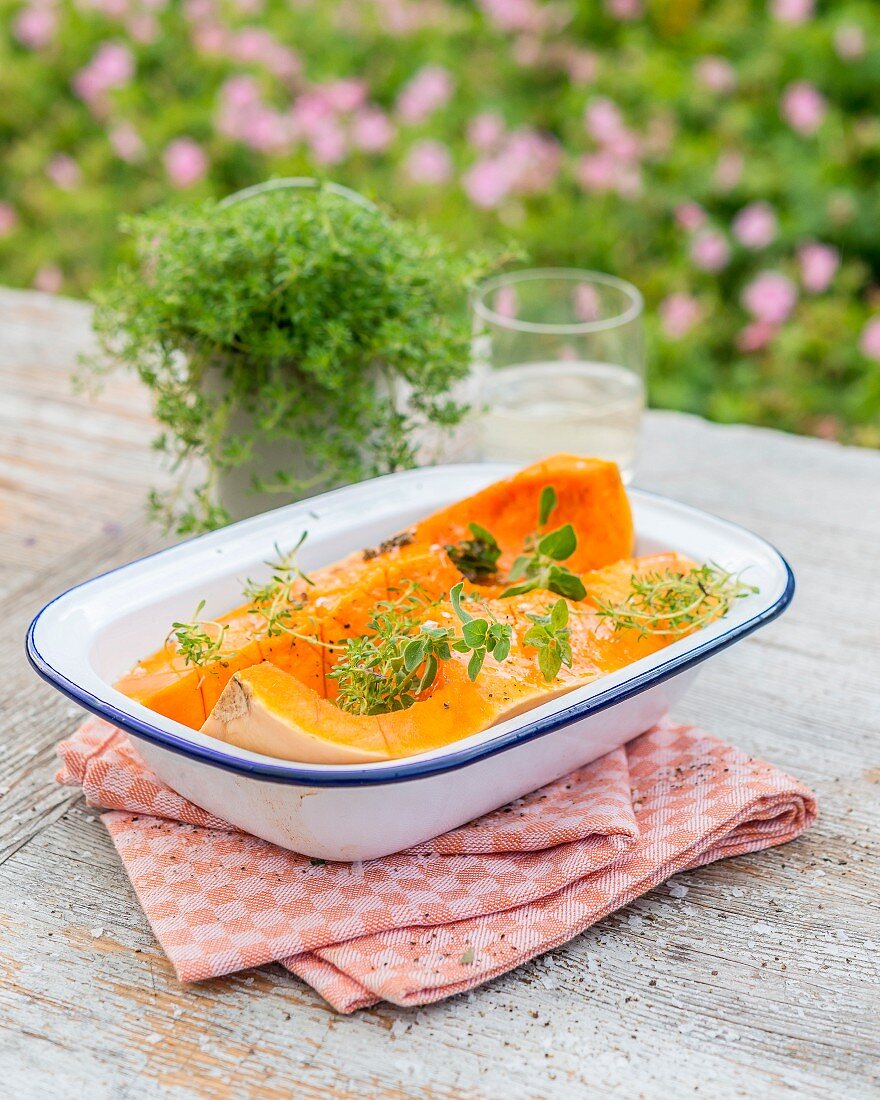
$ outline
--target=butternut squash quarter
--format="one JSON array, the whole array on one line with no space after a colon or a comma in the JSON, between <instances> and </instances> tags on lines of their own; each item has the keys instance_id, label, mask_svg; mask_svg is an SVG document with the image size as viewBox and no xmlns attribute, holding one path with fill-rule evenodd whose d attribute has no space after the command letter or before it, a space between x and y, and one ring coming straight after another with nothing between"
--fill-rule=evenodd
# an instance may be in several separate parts
<instances>
[{"instance_id":1,"label":"butternut squash quarter","mask_svg":"<svg viewBox=\"0 0 880 1100\"><path fill-rule=\"evenodd\" d=\"M200 728L234 673L265 661L298 679L320 698L336 696L335 684L326 677L333 646L365 626L365 613L371 605L352 596L359 591L375 601L398 599L408 586L417 585L428 599L442 597L461 577L446 548L468 537L468 523L476 522L492 530L499 544L498 574L483 586L488 595L501 590L504 577L535 526L541 489L551 484L559 497L553 524L572 523L578 531L578 548L568 564L574 570L594 569L630 555L634 534L630 509L616 465L601 460L559 454L527 468L435 513L379 546L360 549L339 562L311 571L312 584L298 583L291 591L292 605L283 631L273 633L252 605L244 604L209 625L214 631L225 626L224 653L197 666L188 665L172 637L116 683L117 689L151 709L193 728Z\"/></svg>"}]
</instances>

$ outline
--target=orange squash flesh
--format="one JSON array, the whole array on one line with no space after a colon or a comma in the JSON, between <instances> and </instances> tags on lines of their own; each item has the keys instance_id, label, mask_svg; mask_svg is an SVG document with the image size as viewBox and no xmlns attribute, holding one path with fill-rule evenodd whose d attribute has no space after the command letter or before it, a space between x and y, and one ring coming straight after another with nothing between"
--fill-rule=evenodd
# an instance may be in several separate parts
<instances>
[{"instance_id":1,"label":"orange squash flesh","mask_svg":"<svg viewBox=\"0 0 880 1100\"><path fill-rule=\"evenodd\" d=\"M429 697L406 710L373 716L350 715L308 689L298 678L266 663L236 673L201 730L213 737L253 751L301 762L348 763L398 758L440 747L471 735L595 680L669 644L674 639L657 635L642 636L635 630L614 631L597 613L594 600L621 601L628 590L631 576L666 569L684 571L694 564L672 553L627 560L587 575L593 600L568 604L572 668L563 667L554 682L546 682L537 665L537 652L523 641L532 623L529 614L543 614L558 597L543 591L506 599L487 599L483 605L490 614L514 626L515 641L508 659L500 664L488 656L478 680L471 682L466 673L467 655L456 654L444 667L442 681ZM441 603L428 609L425 615L442 623L454 617L450 605Z\"/></svg>"},{"instance_id":2,"label":"orange squash flesh","mask_svg":"<svg viewBox=\"0 0 880 1100\"><path fill-rule=\"evenodd\" d=\"M616 465L600 460L557 454L428 517L383 550L351 553L346 559L311 572L312 586L303 582L294 594L305 606L293 616L292 628L299 633L317 636L318 645L284 634L271 638L265 636L263 620L243 606L220 619L229 626L223 648L236 654L194 670L186 667L174 646L168 645L146 658L114 686L147 706L192 728L200 728L234 673L265 660L300 680L319 697L335 697L336 685L326 675L334 660L333 647L346 637L363 632L375 601L399 598L411 581L419 584L426 599L437 599L461 579L444 547L470 537L468 522L475 521L493 532L502 549L498 578L503 578L536 524L541 489L552 484L560 501L549 522L551 528L570 521L578 532L578 549L566 564L575 571L597 568L630 555L633 541L632 518ZM501 590L491 584L483 590L488 594Z\"/></svg>"},{"instance_id":3,"label":"orange squash flesh","mask_svg":"<svg viewBox=\"0 0 880 1100\"><path fill-rule=\"evenodd\" d=\"M414 544L449 544L471 537L467 525L474 520L492 533L502 549L499 565L500 575L505 575L522 548L524 541L535 529L541 491L546 486L553 486L559 501L548 522L550 530L571 522L578 534L578 548L565 565L575 573L597 568L631 555L634 541L631 511L617 465L603 460L566 455L555 455L491 485L480 492L441 510L414 526Z\"/></svg>"}]
</instances>

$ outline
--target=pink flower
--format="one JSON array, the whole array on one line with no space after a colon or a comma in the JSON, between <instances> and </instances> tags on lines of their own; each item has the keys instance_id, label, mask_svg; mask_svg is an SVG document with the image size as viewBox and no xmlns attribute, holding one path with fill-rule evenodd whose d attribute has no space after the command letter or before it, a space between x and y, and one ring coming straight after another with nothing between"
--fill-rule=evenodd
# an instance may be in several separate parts
<instances>
[{"instance_id":1,"label":"pink flower","mask_svg":"<svg viewBox=\"0 0 880 1100\"><path fill-rule=\"evenodd\" d=\"M301 66L298 56L291 50L281 44L269 31L259 27L247 27L240 30L225 42L225 48L233 59L247 63L261 64L270 72L282 79L289 79L299 73ZM339 84L363 85L358 81L340 81Z\"/></svg>"},{"instance_id":2,"label":"pink flower","mask_svg":"<svg viewBox=\"0 0 880 1100\"><path fill-rule=\"evenodd\" d=\"M632 21L638 19L643 13L643 9L642 0L605 0L605 9L608 14L619 21Z\"/></svg>"},{"instance_id":3,"label":"pink flower","mask_svg":"<svg viewBox=\"0 0 880 1100\"><path fill-rule=\"evenodd\" d=\"M410 124L418 124L423 122L435 111L447 103L453 92L453 80L448 70L439 66L425 66L417 72L404 87L398 97L396 111L403 121Z\"/></svg>"},{"instance_id":4,"label":"pink flower","mask_svg":"<svg viewBox=\"0 0 880 1100\"><path fill-rule=\"evenodd\" d=\"M739 350L748 353L760 350L770 342L777 332L776 326L765 321L756 321L748 324L741 330L737 337L736 344Z\"/></svg>"},{"instance_id":5,"label":"pink flower","mask_svg":"<svg viewBox=\"0 0 880 1100\"><path fill-rule=\"evenodd\" d=\"M423 184L439 184L448 180L452 172L452 162L448 147L439 141L425 140L414 144L410 150L404 163L404 170L412 182Z\"/></svg>"},{"instance_id":6,"label":"pink flower","mask_svg":"<svg viewBox=\"0 0 880 1100\"><path fill-rule=\"evenodd\" d=\"M573 84L587 84L593 82L597 77L599 63L597 54L592 51L573 47L565 51L564 66Z\"/></svg>"},{"instance_id":7,"label":"pink flower","mask_svg":"<svg viewBox=\"0 0 880 1100\"><path fill-rule=\"evenodd\" d=\"M844 60L854 60L864 56L866 49L866 41L863 29L855 24L839 27L834 36L834 47L839 57Z\"/></svg>"},{"instance_id":8,"label":"pink flower","mask_svg":"<svg viewBox=\"0 0 880 1100\"><path fill-rule=\"evenodd\" d=\"M816 436L823 439L834 441L840 438L840 433L841 426L839 421L832 413L818 419L813 426L813 430Z\"/></svg>"},{"instance_id":9,"label":"pink flower","mask_svg":"<svg viewBox=\"0 0 880 1100\"><path fill-rule=\"evenodd\" d=\"M388 148L394 138L394 129L387 115L377 107L368 106L361 109L354 116L352 122L352 142L355 147L369 153L379 153Z\"/></svg>"},{"instance_id":10,"label":"pink flower","mask_svg":"<svg viewBox=\"0 0 880 1100\"><path fill-rule=\"evenodd\" d=\"M772 16L778 21L798 25L806 22L812 17L814 10L814 0L771 0L770 8Z\"/></svg>"},{"instance_id":11,"label":"pink flower","mask_svg":"<svg viewBox=\"0 0 880 1100\"><path fill-rule=\"evenodd\" d=\"M9 202L0 201L0 238L9 236L16 228L18 224L18 216L14 207Z\"/></svg>"},{"instance_id":12,"label":"pink flower","mask_svg":"<svg viewBox=\"0 0 880 1100\"><path fill-rule=\"evenodd\" d=\"M76 73L72 80L72 86L76 94L96 113L102 113L106 108L106 96L109 91L126 86L132 79L135 67L133 54L128 46L119 42L103 42L87 65Z\"/></svg>"},{"instance_id":13,"label":"pink flower","mask_svg":"<svg viewBox=\"0 0 880 1100\"><path fill-rule=\"evenodd\" d=\"M33 285L36 289L46 293L56 294L60 291L63 284L63 275L60 269L55 265L51 264L42 266L37 272L33 281Z\"/></svg>"},{"instance_id":14,"label":"pink flower","mask_svg":"<svg viewBox=\"0 0 880 1100\"><path fill-rule=\"evenodd\" d=\"M734 219L732 225L732 231L734 235L744 247L755 250L764 249L775 239L777 232L777 218L773 209L767 202L755 202L741 209Z\"/></svg>"},{"instance_id":15,"label":"pink flower","mask_svg":"<svg viewBox=\"0 0 880 1100\"><path fill-rule=\"evenodd\" d=\"M679 226L689 232L693 232L703 226L706 221L706 215L705 211L698 203L692 202L685 202L676 207L675 212L675 217Z\"/></svg>"},{"instance_id":16,"label":"pink flower","mask_svg":"<svg viewBox=\"0 0 880 1100\"><path fill-rule=\"evenodd\" d=\"M708 230L698 234L693 240L690 249L691 258L696 267L708 272L715 272L724 268L728 263L730 256L730 247L726 238L719 232L715 230Z\"/></svg>"},{"instance_id":17,"label":"pink flower","mask_svg":"<svg viewBox=\"0 0 880 1100\"><path fill-rule=\"evenodd\" d=\"M342 113L349 113L365 103L368 92L367 84L362 80L350 78L333 81L319 86L315 90L334 111Z\"/></svg>"},{"instance_id":18,"label":"pink flower","mask_svg":"<svg viewBox=\"0 0 880 1100\"><path fill-rule=\"evenodd\" d=\"M696 67L696 77L699 83L708 90L720 93L732 91L737 86L737 78L735 70L727 60L718 56L708 56L700 59Z\"/></svg>"},{"instance_id":19,"label":"pink flower","mask_svg":"<svg viewBox=\"0 0 880 1100\"><path fill-rule=\"evenodd\" d=\"M164 151L163 160L166 172L173 186L183 189L191 187L200 181L208 171L209 164L207 156L200 145L188 137L181 137L170 142Z\"/></svg>"},{"instance_id":20,"label":"pink flower","mask_svg":"<svg viewBox=\"0 0 880 1100\"><path fill-rule=\"evenodd\" d=\"M785 321L793 309L797 299L797 289L793 281L783 274L773 271L765 271L760 274L747 285L742 292L741 301L745 309L758 321L762 321L769 325L780 325Z\"/></svg>"},{"instance_id":21,"label":"pink flower","mask_svg":"<svg viewBox=\"0 0 880 1100\"><path fill-rule=\"evenodd\" d=\"M516 318L519 306L517 291L513 285L504 285L497 290L493 298L492 307L493 311L500 316L508 318Z\"/></svg>"},{"instance_id":22,"label":"pink flower","mask_svg":"<svg viewBox=\"0 0 880 1100\"><path fill-rule=\"evenodd\" d=\"M600 297L595 286L588 283L578 283L574 290L574 312L579 322L588 323L598 319L601 311Z\"/></svg>"},{"instance_id":23,"label":"pink flower","mask_svg":"<svg viewBox=\"0 0 880 1100\"><path fill-rule=\"evenodd\" d=\"M561 164L562 150L555 140L527 127L509 133L504 143L494 156L481 158L465 175L462 181L465 191L475 204L487 208L495 208L509 194L532 194L546 191L554 181Z\"/></svg>"},{"instance_id":24,"label":"pink flower","mask_svg":"<svg viewBox=\"0 0 880 1100\"><path fill-rule=\"evenodd\" d=\"M625 127L620 110L612 100L604 97L598 97L591 100L586 106L584 118L584 124L587 132L597 143L604 144L618 137Z\"/></svg>"},{"instance_id":25,"label":"pink flower","mask_svg":"<svg viewBox=\"0 0 880 1100\"><path fill-rule=\"evenodd\" d=\"M123 160L131 163L141 160L145 152L144 144L134 127L129 122L123 122L116 126L108 132L108 139L116 154Z\"/></svg>"},{"instance_id":26,"label":"pink flower","mask_svg":"<svg viewBox=\"0 0 880 1100\"><path fill-rule=\"evenodd\" d=\"M240 111L251 107L260 101L260 91L258 83L253 77L246 75L237 75L227 79L221 87L220 94L223 104L231 110Z\"/></svg>"},{"instance_id":27,"label":"pink flower","mask_svg":"<svg viewBox=\"0 0 880 1100\"><path fill-rule=\"evenodd\" d=\"M479 6L483 9L491 25L504 32L527 32L538 33L544 28L544 19L541 7L532 0L479 0Z\"/></svg>"},{"instance_id":28,"label":"pink flower","mask_svg":"<svg viewBox=\"0 0 880 1100\"><path fill-rule=\"evenodd\" d=\"M58 187L64 190L71 190L77 187L81 181L81 170L75 161L69 156L65 154L57 154L52 158L47 166L46 173L50 180Z\"/></svg>"},{"instance_id":29,"label":"pink flower","mask_svg":"<svg viewBox=\"0 0 880 1100\"><path fill-rule=\"evenodd\" d=\"M226 27L213 21L206 21L198 24L193 28L192 37L197 53L210 57L215 57L223 55L229 47L229 33Z\"/></svg>"},{"instance_id":30,"label":"pink flower","mask_svg":"<svg viewBox=\"0 0 880 1100\"><path fill-rule=\"evenodd\" d=\"M490 152L498 146L504 136L505 130L504 122L501 116L495 112L486 111L474 116L468 124L467 133L467 140L473 148L480 152Z\"/></svg>"},{"instance_id":31,"label":"pink flower","mask_svg":"<svg viewBox=\"0 0 880 1100\"><path fill-rule=\"evenodd\" d=\"M726 151L721 154L716 165L713 178L715 185L723 191L730 191L739 183L744 167L744 161L742 155L736 151Z\"/></svg>"},{"instance_id":32,"label":"pink flower","mask_svg":"<svg viewBox=\"0 0 880 1100\"><path fill-rule=\"evenodd\" d=\"M347 142L345 132L335 119L330 119L321 127L309 135L308 142L313 159L318 165L326 165L337 164L343 160L347 151Z\"/></svg>"},{"instance_id":33,"label":"pink flower","mask_svg":"<svg viewBox=\"0 0 880 1100\"><path fill-rule=\"evenodd\" d=\"M522 194L531 194L545 192L554 181L561 163L562 150L556 141L533 130L522 128L511 133L501 152L501 156L510 174L515 192Z\"/></svg>"},{"instance_id":34,"label":"pink flower","mask_svg":"<svg viewBox=\"0 0 880 1100\"><path fill-rule=\"evenodd\" d=\"M626 197L633 197L640 192L642 184L641 175L638 166L621 161L608 152L602 150L596 153L584 155L579 161L576 168L576 175L579 183L585 190L598 193L615 192Z\"/></svg>"},{"instance_id":35,"label":"pink flower","mask_svg":"<svg viewBox=\"0 0 880 1100\"><path fill-rule=\"evenodd\" d=\"M822 124L827 110L827 100L810 82L800 81L789 85L784 91L781 104L781 110L784 118L795 131L806 136L812 135Z\"/></svg>"},{"instance_id":36,"label":"pink flower","mask_svg":"<svg viewBox=\"0 0 880 1100\"><path fill-rule=\"evenodd\" d=\"M880 361L880 317L876 317L868 321L862 331L859 343L859 347L863 355L876 361Z\"/></svg>"},{"instance_id":37,"label":"pink flower","mask_svg":"<svg viewBox=\"0 0 880 1100\"><path fill-rule=\"evenodd\" d=\"M544 56L542 40L537 37L529 34L523 34L515 38L512 49L512 55L515 63L521 67L536 67Z\"/></svg>"},{"instance_id":38,"label":"pink flower","mask_svg":"<svg viewBox=\"0 0 880 1100\"><path fill-rule=\"evenodd\" d=\"M242 142L256 151L277 153L289 151L294 142L295 120L290 114L284 115L263 103L259 86L254 78L242 74L226 80L220 90L220 102L216 118L217 130L225 136Z\"/></svg>"},{"instance_id":39,"label":"pink flower","mask_svg":"<svg viewBox=\"0 0 880 1100\"><path fill-rule=\"evenodd\" d=\"M14 21L13 30L16 37L22 44L31 49L38 50L46 47L53 41L57 26L57 13L54 7L48 3L33 3L20 10Z\"/></svg>"},{"instance_id":40,"label":"pink flower","mask_svg":"<svg viewBox=\"0 0 880 1100\"><path fill-rule=\"evenodd\" d=\"M159 35L159 26L157 20L151 14L142 12L133 15L126 21L126 27L131 38L140 44L148 45L156 41Z\"/></svg>"},{"instance_id":41,"label":"pink flower","mask_svg":"<svg viewBox=\"0 0 880 1100\"><path fill-rule=\"evenodd\" d=\"M661 321L666 335L673 340L678 340L688 334L702 318L702 308L697 299L687 293L674 293L663 300L659 306Z\"/></svg>"},{"instance_id":42,"label":"pink flower","mask_svg":"<svg viewBox=\"0 0 880 1100\"><path fill-rule=\"evenodd\" d=\"M821 243L811 242L802 246L798 251L801 279L805 289L810 293L817 294L824 292L830 285L839 267L840 261L840 253L835 247Z\"/></svg>"},{"instance_id":43,"label":"pink flower","mask_svg":"<svg viewBox=\"0 0 880 1100\"><path fill-rule=\"evenodd\" d=\"M474 204L482 208L491 209L499 206L511 189L512 181L508 168L501 160L492 158L478 161L466 172L462 180L462 185L467 195Z\"/></svg>"}]
</instances>

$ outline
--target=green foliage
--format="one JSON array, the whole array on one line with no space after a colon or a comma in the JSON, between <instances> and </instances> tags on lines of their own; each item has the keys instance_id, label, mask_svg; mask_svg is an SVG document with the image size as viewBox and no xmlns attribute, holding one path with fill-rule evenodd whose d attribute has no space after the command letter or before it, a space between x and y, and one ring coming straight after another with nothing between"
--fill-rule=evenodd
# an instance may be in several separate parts
<instances>
[{"instance_id":1,"label":"green foliage","mask_svg":"<svg viewBox=\"0 0 880 1100\"><path fill-rule=\"evenodd\" d=\"M471 615L462 607L463 582L459 582L450 592L450 598L453 607L462 625L460 638L454 642L452 648L464 654L471 653L468 665L468 677L474 682L482 669L486 656L491 655L497 662L503 662L509 656L513 638L512 626L494 619L478 618Z\"/></svg>"},{"instance_id":2,"label":"green foliage","mask_svg":"<svg viewBox=\"0 0 880 1100\"><path fill-rule=\"evenodd\" d=\"M323 190L267 194L223 208L209 201L192 207L163 208L125 222L135 253L95 295L100 356L90 365L100 372L116 361L136 371L153 393L156 416L164 429L157 445L185 469L193 459L207 460L211 475L247 463L258 445L281 440L303 453L299 468L280 468L259 489L292 494L317 484L349 482L414 464L416 427L427 424L444 429L457 423L466 409L449 392L469 369L470 326L467 314L467 291L491 266L487 255L459 255L417 226ZM211 526L221 519L211 481L192 492L182 505L162 503L166 519L184 532Z\"/></svg>"},{"instance_id":3,"label":"green foliage","mask_svg":"<svg viewBox=\"0 0 880 1100\"><path fill-rule=\"evenodd\" d=\"M493 535L480 525L474 522L469 522L468 527L473 537L446 547L450 560L464 577L473 583L488 583L497 574L497 563L502 551Z\"/></svg>"},{"instance_id":4,"label":"green foliage","mask_svg":"<svg viewBox=\"0 0 880 1100\"><path fill-rule=\"evenodd\" d=\"M618 605L603 600L597 604L598 614L618 630L633 629L644 635L676 637L693 632L726 615L736 601L759 591L757 587L743 583L737 575L711 562L684 573L666 570L640 576L632 575L629 595Z\"/></svg>"},{"instance_id":5,"label":"green foliage","mask_svg":"<svg viewBox=\"0 0 880 1100\"><path fill-rule=\"evenodd\" d=\"M545 614L527 614L533 624L524 637L525 644L535 647L538 651L539 667L544 677L548 682L557 678L563 664L570 669L572 665L572 652L570 642L570 631L568 627L569 609L565 599L560 599L548 609Z\"/></svg>"},{"instance_id":6,"label":"green foliage","mask_svg":"<svg viewBox=\"0 0 880 1100\"><path fill-rule=\"evenodd\" d=\"M60 284L65 293L84 295L132 252L117 230L119 213L139 213L166 199L219 197L270 177L325 172L467 246L515 238L536 265L574 265L613 272L633 281L646 295L650 403L730 421L745 421L880 446L880 362L860 338L880 309L880 121L880 6L872 0L821 0L801 21L776 18L770 0L644 0L630 20L616 21L606 0L558 0L510 5L442 0L354 0L164 3L11 0L0 28L0 144L4 150L0 198L14 213L14 225L0 228L0 283L23 286ZM342 131L338 149L319 148L296 126L298 108L343 79L363 81L366 106L384 112L392 131L387 144L368 149L351 138L360 107L331 109L323 129ZM799 299L784 324L757 348L744 347L741 336L750 319L742 292L764 270L778 271L796 283ZM558 172L521 174L489 200L474 201L470 185L474 169L518 166L508 144L522 134L541 135L559 152ZM583 183L583 159L603 151L585 123L585 111L609 100L621 117L612 175L603 185ZM109 42L129 50L132 70L90 105L75 90L76 79ZM428 65L446 69L453 93L419 118L403 117L398 104L407 84ZM820 126L806 133L792 128L781 109L788 90L806 80L827 104ZM842 264L824 290L809 290L801 278L799 251L811 241L836 248ZM746 247L733 230L737 214L754 202L768 202L777 217L777 234L761 248ZM168 146L183 137L197 143L205 158L204 171L183 182L173 180L167 164ZM438 142L449 163L433 181L413 177L409 159L424 141ZM730 258L710 271L693 262L694 240L706 232L722 234ZM44 42L26 42L18 17L32 7L56 24ZM470 134L473 121L488 111L500 120L502 136L479 147ZM664 310L673 294L694 299L697 320L671 326ZM73 158L80 179L59 183L47 171L59 153ZM675 212L685 203L697 204L704 220L693 230L680 225ZM253 95L253 107L230 119L226 104L233 91ZM719 88L700 76L712 58L730 67ZM264 35L260 48L242 49L242 36ZM130 148L121 151L115 136L127 127ZM295 52L287 69L277 64L279 51Z\"/></svg>"},{"instance_id":7,"label":"green foliage","mask_svg":"<svg viewBox=\"0 0 880 1100\"><path fill-rule=\"evenodd\" d=\"M542 491L539 503L538 528L526 541L524 552L514 562L508 580L521 582L508 587L501 595L501 599L527 593L537 589L544 589L576 601L584 599L586 590L580 578L561 563L571 557L577 546L577 536L571 524L566 524L552 531L542 534L542 529L547 523L557 504L557 495L553 486L546 486Z\"/></svg>"},{"instance_id":8,"label":"green foliage","mask_svg":"<svg viewBox=\"0 0 880 1100\"><path fill-rule=\"evenodd\" d=\"M205 620L199 617L206 604L203 599L196 607L192 620L186 622L176 621L172 623L169 639L174 638L177 650L183 657L186 665L201 667L216 661L235 656L235 652L224 650L223 645L228 627L211 620Z\"/></svg>"}]
</instances>

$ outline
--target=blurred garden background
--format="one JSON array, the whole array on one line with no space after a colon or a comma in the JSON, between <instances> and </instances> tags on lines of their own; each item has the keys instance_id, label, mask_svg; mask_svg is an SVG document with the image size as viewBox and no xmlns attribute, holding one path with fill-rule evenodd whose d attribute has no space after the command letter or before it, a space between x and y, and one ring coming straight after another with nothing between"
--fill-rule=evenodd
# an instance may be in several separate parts
<instances>
[{"instance_id":1,"label":"blurred garden background","mask_svg":"<svg viewBox=\"0 0 880 1100\"><path fill-rule=\"evenodd\" d=\"M218 196L272 176L316 174L359 189L461 244L520 244L530 265L572 265L610 271L639 285L648 301L650 397L652 404L880 447L880 5L874 2L787 0L35 0L6 5L0 41L0 283L82 296L112 269L128 244L118 230L119 217L168 199Z\"/></svg>"}]
</instances>

